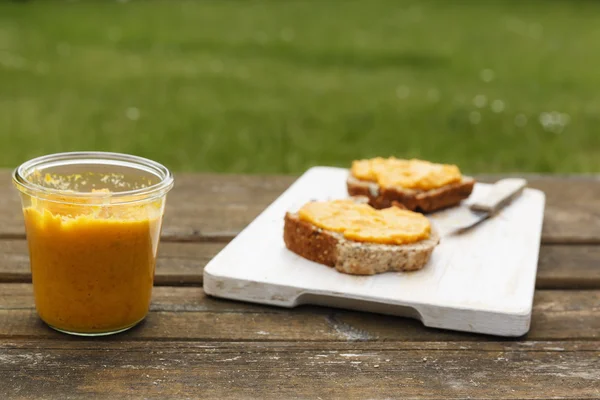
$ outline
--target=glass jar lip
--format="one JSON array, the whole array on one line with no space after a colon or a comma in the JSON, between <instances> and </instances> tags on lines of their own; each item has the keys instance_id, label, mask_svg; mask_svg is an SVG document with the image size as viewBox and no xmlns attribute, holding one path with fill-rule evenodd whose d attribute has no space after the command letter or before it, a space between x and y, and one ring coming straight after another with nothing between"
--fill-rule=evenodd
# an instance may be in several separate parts
<instances>
[{"instance_id":1,"label":"glass jar lip","mask_svg":"<svg viewBox=\"0 0 600 400\"><path fill-rule=\"evenodd\" d=\"M35 183L28 179L28 176L39 168L55 166L93 162L106 165L125 166L151 173L158 177L160 181L147 187L110 193L105 197L110 197L111 204L120 204L140 201L165 195L174 186L174 178L170 170L158 162L142 157L123 153L92 151L81 151L77 152L70 152L56 153L34 158L22 164L13 170L12 181L19 191L36 197L47 198L66 195L64 190L46 187ZM89 198L98 198L97 194L82 192L69 192L68 197L76 203Z\"/></svg>"}]
</instances>

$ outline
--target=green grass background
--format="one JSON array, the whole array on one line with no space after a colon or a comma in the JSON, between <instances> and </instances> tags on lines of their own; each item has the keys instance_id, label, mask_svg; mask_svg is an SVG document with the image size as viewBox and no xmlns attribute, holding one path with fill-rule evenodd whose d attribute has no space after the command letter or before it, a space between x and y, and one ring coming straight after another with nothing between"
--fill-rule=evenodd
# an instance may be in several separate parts
<instances>
[{"instance_id":1,"label":"green grass background","mask_svg":"<svg viewBox=\"0 0 600 400\"><path fill-rule=\"evenodd\" d=\"M353 159L378 155L421 158L456 163L468 172L597 172L600 168L600 1L396 1L392 0L236 1L4 1L0 2L0 167L12 167L31 157L53 152L77 150L109 150L143 155L165 163L174 170L297 173L312 165L346 165Z\"/></svg>"}]
</instances>

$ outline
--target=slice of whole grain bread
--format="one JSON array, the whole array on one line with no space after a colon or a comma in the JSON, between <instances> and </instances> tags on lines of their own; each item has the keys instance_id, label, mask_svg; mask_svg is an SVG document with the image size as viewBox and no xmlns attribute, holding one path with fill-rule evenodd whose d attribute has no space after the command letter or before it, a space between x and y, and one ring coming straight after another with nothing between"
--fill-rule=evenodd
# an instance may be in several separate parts
<instances>
[{"instance_id":1,"label":"slice of whole grain bread","mask_svg":"<svg viewBox=\"0 0 600 400\"><path fill-rule=\"evenodd\" d=\"M365 196L369 198L369 204L373 207L378 209L387 208L397 203L401 204L408 209L414 211L419 211L426 213L457 205L463 200L469 197L472 192L475 182L474 178L468 177L463 177L461 181L438 188L426 191L409 189L398 187L380 187L376 182L360 180L350 174L347 180L347 185L348 193L352 196Z\"/></svg>"},{"instance_id":2,"label":"slice of whole grain bread","mask_svg":"<svg viewBox=\"0 0 600 400\"><path fill-rule=\"evenodd\" d=\"M439 235L432 229L429 239L410 244L395 245L359 242L346 239L342 234L322 229L308 222L301 220L297 214L285 213L284 240L287 248L300 256L312 261L333 267L340 272L357 275L370 275L390 271L413 271L423 268L428 261L434 248L439 242Z\"/></svg>"}]
</instances>

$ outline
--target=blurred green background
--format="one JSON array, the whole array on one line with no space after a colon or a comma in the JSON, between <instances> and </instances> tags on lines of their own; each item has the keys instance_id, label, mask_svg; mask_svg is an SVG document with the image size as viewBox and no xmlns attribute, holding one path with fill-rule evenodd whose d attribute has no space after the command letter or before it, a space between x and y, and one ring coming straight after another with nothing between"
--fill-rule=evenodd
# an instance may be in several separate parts
<instances>
[{"instance_id":1,"label":"blurred green background","mask_svg":"<svg viewBox=\"0 0 600 400\"><path fill-rule=\"evenodd\" d=\"M312 165L346 165L355 158L393 155L456 163L467 172L597 172L600 168L600 1L336 1L330 0L298 1L68 1L0 1L0 167L12 167L29 158L51 152L78 150L107 150L131 153L153 158L176 170L255 173L260 172L297 173Z\"/></svg>"}]
</instances>

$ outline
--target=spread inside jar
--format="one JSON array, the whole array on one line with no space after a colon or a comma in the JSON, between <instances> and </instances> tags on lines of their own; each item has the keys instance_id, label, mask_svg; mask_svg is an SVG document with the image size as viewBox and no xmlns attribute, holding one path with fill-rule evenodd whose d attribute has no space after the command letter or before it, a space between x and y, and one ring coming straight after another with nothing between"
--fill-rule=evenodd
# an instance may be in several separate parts
<instances>
[{"instance_id":1,"label":"spread inside jar","mask_svg":"<svg viewBox=\"0 0 600 400\"><path fill-rule=\"evenodd\" d=\"M377 210L366 204L360 204L350 200L325 201L311 202L304 205L298 212L299 218L320 228L340 233L347 239L362 242L367 242L385 244L405 244L414 243L429 238L431 228L429 220L421 214L395 207Z\"/></svg>"},{"instance_id":2,"label":"spread inside jar","mask_svg":"<svg viewBox=\"0 0 600 400\"><path fill-rule=\"evenodd\" d=\"M149 309L163 209L163 200L149 200L115 205L113 195L121 186L127 189L133 185L115 175L85 174L55 175L45 174L38 179L46 187L61 191L46 198L30 197L28 205L23 209L30 253L36 308L41 318L51 326L59 330L89 334L121 330L133 325L145 317ZM84 188L86 196L78 196Z\"/></svg>"},{"instance_id":3,"label":"spread inside jar","mask_svg":"<svg viewBox=\"0 0 600 400\"><path fill-rule=\"evenodd\" d=\"M463 179L459 168L455 165L433 163L426 161L414 159L409 160L397 159L393 157L387 158L376 157L378 158L354 161L351 168L351 174L357 179L370 181L378 183L381 187L399 187L420 190L429 190L439 188L454 183L460 182Z\"/></svg>"}]
</instances>

